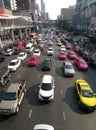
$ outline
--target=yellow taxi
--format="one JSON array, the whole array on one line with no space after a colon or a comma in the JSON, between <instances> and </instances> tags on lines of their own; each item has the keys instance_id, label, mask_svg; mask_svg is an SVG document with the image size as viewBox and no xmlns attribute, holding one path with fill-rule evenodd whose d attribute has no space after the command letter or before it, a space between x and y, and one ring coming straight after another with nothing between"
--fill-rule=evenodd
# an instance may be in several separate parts
<instances>
[{"instance_id":1,"label":"yellow taxi","mask_svg":"<svg viewBox=\"0 0 96 130\"><path fill-rule=\"evenodd\" d=\"M80 79L78 79L77 81L76 79L75 86L77 96L78 102L81 108L85 109L83 110L89 110L87 111L93 112L96 108L96 97L94 96L96 96L92 90L88 82L84 80Z\"/></svg>"},{"instance_id":2,"label":"yellow taxi","mask_svg":"<svg viewBox=\"0 0 96 130\"><path fill-rule=\"evenodd\" d=\"M57 46L61 46L62 44L62 43L59 39L57 42Z\"/></svg>"}]
</instances>

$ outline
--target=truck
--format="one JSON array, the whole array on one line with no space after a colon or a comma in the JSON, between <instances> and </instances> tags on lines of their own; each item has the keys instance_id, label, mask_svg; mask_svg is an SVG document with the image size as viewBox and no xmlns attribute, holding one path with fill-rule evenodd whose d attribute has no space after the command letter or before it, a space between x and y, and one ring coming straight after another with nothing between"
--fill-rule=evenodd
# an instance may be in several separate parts
<instances>
[{"instance_id":1,"label":"truck","mask_svg":"<svg viewBox=\"0 0 96 130\"><path fill-rule=\"evenodd\" d=\"M3 115L11 115L19 112L19 110L20 106L25 94L26 90L26 80L22 80L18 82L15 82L14 84L14 82L10 84L10 85L6 91L5 91L3 96L1 100L0 107L0 114Z\"/></svg>"}]
</instances>

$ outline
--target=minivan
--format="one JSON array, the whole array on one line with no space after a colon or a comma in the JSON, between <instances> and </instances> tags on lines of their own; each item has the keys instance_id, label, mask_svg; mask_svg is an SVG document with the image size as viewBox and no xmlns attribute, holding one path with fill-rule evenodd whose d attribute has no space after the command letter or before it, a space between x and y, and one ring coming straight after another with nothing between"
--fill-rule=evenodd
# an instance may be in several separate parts
<instances>
[{"instance_id":1,"label":"minivan","mask_svg":"<svg viewBox=\"0 0 96 130\"><path fill-rule=\"evenodd\" d=\"M26 45L25 50L28 54L29 53L33 51L34 47L33 43L30 43Z\"/></svg>"}]
</instances>

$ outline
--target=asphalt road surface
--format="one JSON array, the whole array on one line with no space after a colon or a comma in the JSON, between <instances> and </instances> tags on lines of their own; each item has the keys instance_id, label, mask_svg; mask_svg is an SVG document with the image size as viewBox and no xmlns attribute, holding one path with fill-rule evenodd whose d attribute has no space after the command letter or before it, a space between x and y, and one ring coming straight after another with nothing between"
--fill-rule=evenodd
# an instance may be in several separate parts
<instances>
[{"instance_id":1,"label":"asphalt road surface","mask_svg":"<svg viewBox=\"0 0 96 130\"><path fill-rule=\"evenodd\" d=\"M35 124L48 124L54 126L55 130L96 130L96 111L92 113L88 113L81 110L78 105L75 94L74 89L74 84L76 80L81 78L87 80L90 84L92 87L94 92L96 92L96 70L93 68L89 67L89 70L86 72L79 71L75 66L76 73L74 77L68 78L64 77L63 71L61 66L64 61L59 61L58 58L58 52L60 47L57 46L55 42L54 41L54 46L55 52L54 56L51 56L52 62L52 68L51 70L46 72L41 70L42 60L43 62L44 57L47 57L47 44L44 51L45 52L42 52L41 56L40 56L38 65L35 67L28 67L27 64L30 55L23 61L21 66L20 67L16 72L12 72L11 74L12 78L11 82L13 82L19 79L26 79L27 83L27 90L23 100L20 107L20 111L16 114L8 117L4 117L0 116L0 130L32 130ZM54 77L55 83L55 99L51 102L43 102L38 100L38 85L40 84L41 80L41 79L44 74L50 74ZM8 64L16 55L12 56L9 56L5 61L0 64L0 75L1 75L7 70L7 66ZM2 97L2 93L7 89L5 88L0 88L0 97ZM73 62L74 63L75 62L71 60L71 62ZM65 59L68 60L70 59Z\"/></svg>"}]
</instances>

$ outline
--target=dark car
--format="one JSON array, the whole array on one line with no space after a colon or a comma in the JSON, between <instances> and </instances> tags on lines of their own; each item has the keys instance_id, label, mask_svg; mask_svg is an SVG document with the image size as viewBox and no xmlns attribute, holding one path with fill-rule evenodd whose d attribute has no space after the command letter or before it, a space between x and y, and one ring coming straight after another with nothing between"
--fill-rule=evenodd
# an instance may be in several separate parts
<instances>
[{"instance_id":1,"label":"dark car","mask_svg":"<svg viewBox=\"0 0 96 130\"><path fill-rule=\"evenodd\" d=\"M96 57L95 56L91 56L89 57L88 58L88 64L93 67L96 68Z\"/></svg>"},{"instance_id":2,"label":"dark car","mask_svg":"<svg viewBox=\"0 0 96 130\"><path fill-rule=\"evenodd\" d=\"M4 61L5 59L5 57L1 56L0 57L0 63Z\"/></svg>"},{"instance_id":3,"label":"dark car","mask_svg":"<svg viewBox=\"0 0 96 130\"><path fill-rule=\"evenodd\" d=\"M45 58L42 64L42 70L50 70L52 66L52 62L50 58Z\"/></svg>"},{"instance_id":4,"label":"dark car","mask_svg":"<svg viewBox=\"0 0 96 130\"><path fill-rule=\"evenodd\" d=\"M83 59L86 59L84 60L88 61L89 53L86 51L84 51L82 55Z\"/></svg>"}]
</instances>

